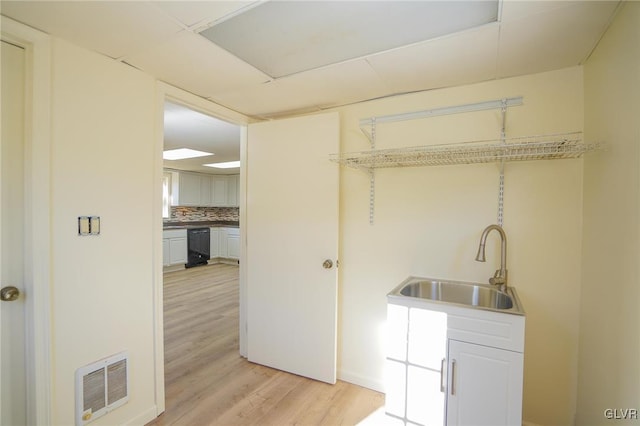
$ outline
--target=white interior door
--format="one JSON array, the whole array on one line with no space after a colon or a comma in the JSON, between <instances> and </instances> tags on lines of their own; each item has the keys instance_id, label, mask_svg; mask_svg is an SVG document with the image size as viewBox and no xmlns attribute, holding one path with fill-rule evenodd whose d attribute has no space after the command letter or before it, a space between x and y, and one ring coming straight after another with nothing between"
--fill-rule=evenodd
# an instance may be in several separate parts
<instances>
[{"instance_id":1,"label":"white interior door","mask_svg":"<svg viewBox=\"0 0 640 426\"><path fill-rule=\"evenodd\" d=\"M250 361L329 383L336 383L337 282L338 228L338 166L329 161L329 154L339 150L339 117L337 112L254 124L248 126L247 167L247 217L246 221L247 249L247 354Z\"/></svg>"},{"instance_id":2,"label":"white interior door","mask_svg":"<svg viewBox=\"0 0 640 426\"><path fill-rule=\"evenodd\" d=\"M25 59L24 49L2 41L1 46L1 131L0 170L1 174L0 223L0 287L2 291L0 308L0 425L26 425L25 327L25 315L24 298L22 294L15 300L9 300L15 292L12 286L23 293L24 264L23 260L24 240L23 236L24 224L23 214L24 198L24 155L23 151L24 121Z\"/></svg>"}]
</instances>

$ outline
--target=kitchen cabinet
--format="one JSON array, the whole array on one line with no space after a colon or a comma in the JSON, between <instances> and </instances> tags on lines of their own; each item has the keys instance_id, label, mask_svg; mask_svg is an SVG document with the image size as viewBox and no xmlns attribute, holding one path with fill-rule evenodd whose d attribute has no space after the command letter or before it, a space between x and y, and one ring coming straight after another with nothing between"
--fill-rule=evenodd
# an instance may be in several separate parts
<instances>
[{"instance_id":1,"label":"kitchen cabinet","mask_svg":"<svg viewBox=\"0 0 640 426\"><path fill-rule=\"evenodd\" d=\"M239 175L226 175L224 176L212 176L212 206L229 207L238 207L239 203Z\"/></svg>"},{"instance_id":2,"label":"kitchen cabinet","mask_svg":"<svg viewBox=\"0 0 640 426\"><path fill-rule=\"evenodd\" d=\"M219 228L219 257L226 258L228 257L228 232L227 228Z\"/></svg>"},{"instance_id":3,"label":"kitchen cabinet","mask_svg":"<svg viewBox=\"0 0 640 426\"><path fill-rule=\"evenodd\" d=\"M176 230L167 230L163 231L163 265L168 266L178 264L183 264L187 262L187 233L186 229L180 229Z\"/></svg>"},{"instance_id":4,"label":"kitchen cabinet","mask_svg":"<svg viewBox=\"0 0 640 426\"><path fill-rule=\"evenodd\" d=\"M231 228L217 227L215 228L211 228L210 237L211 238L210 243L211 244L210 253L210 258L218 258L238 260L240 256L240 243L239 228Z\"/></svg>"},{"instance_id":5,"label":"kitchen cabinet","mask_svg":"<svg viewBox=\"0 0 640 426\"><path fill-rule=\"evenodd\" d=\"M171 206L230 207L237 207L239 204L239 175L213 175L197 173L172 171L170 172L171 180Z\"/></svg>"},{"instance_id":6,"label":"kitchen cabinet","mask_svg":"<svg viewBox=\"0 0 640 426\"><path fill-rule=\"evenodd\" d=\"M228 180L227 176L212 176L211 206L227 206L228 188Z\"/></svg>"},{"instance_id":7,"label":"kitchen cabinet","mask_svg":"<svg viewBox=\"0 0 640 426\"><path fill-rule=\"evenodd\" d=\"M452 340L450 340L448 349L449 387L447 399L447 425L521 425L521 396L523 369L523 353Z\"/></svg>"},{"instance_id":8,"label":"kitchen cabinet","mask_svg":"<svg viewBox=\"0 0 640 426\"><path fill-rule=\"evenodd\" d=\"M419 425L521 425L524 339L524 316L470 308L421 300L404 302L389 299L387 318L389 333L386 364L386 412L388 416L409 423Z\"/></svg>"},{"instance_id":9,"label":"kitchen cabinet","mask_svg":"<svg viewBox=\"0 0 640 426\"><path fill-rule=\"evenodd\" d=\"M240 242L239 229L235 228L227 228L227 258L238 260L240 257Z\"/></svg>"},{"instance_id":10,"label":"kitchen cabinet","mask_svg":"<svg viewBox=\"0 0 640 426\"><path fill-rule=\"evenodd\" d=\"M170 248L169 239L167 239L163 238L163 265L165 266L169 266L170 264Z\"/></svg>"},{"instance_id":11,"label":"kitchen cabinet","mask_svg":"<svg viewBox=\"0 0 640 426\"><path fill-rule=\"evenodd\" d=\"M211 205L212 199L212 180L210 175L182 172L171 172L171 206L204 206Z\"/></svg>"},{"instance_id":12,"label":"kitchen cabinet","mask_svg":"<svg viewBox=\"0 0 640 426\"><path fill-rule=\"evenodd\" d=\"M219 240L220 228L215 227L211 227L213 228L210 228L210 258L213 259L219 257L220 257Z\"/></svg>"},{"instance_id":13,"label":"kitchen cabinet","mask_svg":"<svg viewBox=\"0 0 640 426\"><path fill-rule=\"evenodd\" d=\"M234 207L239 205L239 175L231 175L227 177L227 205Z\"/></svg>"}]
</instances>

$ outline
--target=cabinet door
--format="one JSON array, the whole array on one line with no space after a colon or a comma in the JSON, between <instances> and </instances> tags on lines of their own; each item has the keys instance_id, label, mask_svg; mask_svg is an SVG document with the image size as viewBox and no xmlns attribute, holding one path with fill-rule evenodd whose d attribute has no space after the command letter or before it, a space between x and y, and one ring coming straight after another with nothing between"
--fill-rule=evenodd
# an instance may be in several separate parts
<instances>
[{"instance_id":1,"label":"cabinet door","mask_svg":"<svg viewBox=\"0 0 640 426\"><path fill-rule=\"evenodd\" d=\"M205 175L200 175L200 195L199 206L212 206L212 180L211 176Z\"/></svg>"},{"instance_id":2,"label":"cabinet door","mask_svg":"<svg viewBox=\"0 0 640 426\"><path fill-rule=\"evenodd\" d=\"M170 248L169 239L163 239L163 265L166 266L170 265Z\"/></svg>"},{"instance_id":3,"label":"cabinet door","mask_svg":"<svg viewBox=\"0 0 640 426\"><path fill-rule=\"evenodd\" d=\"M210 258L214 259L212 258L220 257L219 244L219 228L210 228Z\"/></svg>"},{"instance_id":4,"label":"cabinet door","mask_svg":"<svg viewBox=\"0 0 640 426\"><path fill-rule=\"evenodd\" d=\"M227 192L228 184L226 176L212 176L212 199L211 201L213 206L227 206Z\"/></svg>"},{"instance_id":5,"label":"cabinet door","mask_svg":"<svg viewBox=\"0 0 640 426\"><path fill-rule=\"evenodd\" d=\"M447 425L482 425L493 426L522 424L522 396L523 354L449 339L448 356Z\"/></svg>"},{"instance_id":6,"label":"cabinet door","mask_svg":"<svg viewBox=\"0 0 640 426\"><path fill-rule=\"evenodd\" d=\"M226 229L220 227L219 232L219 256L225 258L229 257L228 256L228 234Z\"/></svg>"},{"instance_id":7,"label":"cabinet door","mask_svg":"<svg viewBox=\"0 0 640 426\"><path fill-rule=\"evenodd\" d=\"M239 175L232 175L228 176L227 199L227 205L233 207L237 207L239 198L238 196L239 182Z\"/></svg>"},{"instance_id":8,"label":"cabinet door","mask_svg":"<svg viewBox=\"0 0 640 426\"><path fill-rule=\"evenodd\" d=\"M234 259L239 259L240 253L240 240L239 236L228 236L228 245L227 250L228 250L227 254L229 258Z\"/></svg>"},{"instance_id":9,"label":"cabinet door","mask_svg":"<svg viewBox=\"0 0 640 426\"><path fill-rule=\"evenodd\" d=\"M170 248L169 250L170 254L170 264L187 263L187 238L174 238L169 240Z\"/></svg>"},{"instance_id":10,"label":"cabinet door","mask_svg":"<svg viewBox=\"0 0 640 426\"><path fill-rule=\"evenodd\" d=\"M179 184L178 205L187 206L198 206L200 203L200 188L201 180L199 175L186 173L179 173Z\"/></svg>"}]
</instances>

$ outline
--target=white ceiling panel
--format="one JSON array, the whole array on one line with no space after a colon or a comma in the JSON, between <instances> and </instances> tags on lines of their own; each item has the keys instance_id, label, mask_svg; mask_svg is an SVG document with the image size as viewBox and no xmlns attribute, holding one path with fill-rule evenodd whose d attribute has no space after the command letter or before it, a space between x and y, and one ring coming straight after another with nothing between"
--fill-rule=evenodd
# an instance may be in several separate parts
<instances>
[{"instance_id":1,"label":"white ceiling panel","mask_svg":"<svg viewBox=\"0 0 640 426\"><path fill-rule=\"evenodd\" d=\"M209 97L217 92L230 89L258 84L270 80L267 76L200 36L189 31L184 31L169 41L124 59L129 63L154 75L166 82L204 97Z\"/></svg>"},{"instance_id":2,"label":"white ceiling panel","mask_svg":"<svg viewBox=\"0 0 640 426\"><path fill-rule=\"evenodd\" d=\"M282 30L304 24L289 13L273 13L266 21L254 12L261 8L277 10L294 8L303 13L318 7L348 7L353 14L346 24L338 25L344 16L323 19L314 13L307 17L320 36L336 39L349 38L349 32L370 17L364 12L373 2L290 1L218 0L88 1L14 1L0 0L1 14L72 43L131 64L166 82L250 116L272 117L309 112L328 107L413 91L466 84L497 78L529 74L578 65L584 62L606 30L620 2L592 0L558 1L503 0L499 13L500 21L467 31L407 45L383 52L361 53L368 55L297 73L272 81L269 76L197 33L224 25L245 14L244 19L257 19L240 37L268 26L294 46L293 56L300 53L312 63L323 55L317 38L300 39ZM423 29L425 10L435 4L450 7L453 2L422 0L407 2L379 0L378 8L385 11L382 21L371 25L378 37L391 30L390 41L400 32ZM442 19L451 28L464 28L466 9ZM417 11L411 19L398 19L397 14L405 7ZM267 59L281 66L281 61L268 55ZM466 2L456 2L455 7L466 7Z\"/></svg>"},{"instance_id":3,"label":"white ceiling panel","mask_svg":"<svg viewBox=\"0 0 640 426\"><path fill-rule=\"evenodd\" d=\"M525 17L545 12L546 13L551 12L555 9L568 6L570 3L566 0L555 1L551 0L539 1L541 0L502 0L501 22L508 22L524 18Z\"/></svg>"},{"instance_id":4,"label":"white ceiling panel","mask_svg":"<svg viewBox=\"0 0 640 426\"><path fill-rule=\"evenodd\" d=\"M52 34L78 45L114 58L118 58L164 41L182 29L176 22L151 4L146 2L62 1L8 1L2 0L2 14L47 33Z\"/></svg>"},{"instance_id":5,"label":"white ceiling panel","mask_svg":"<svg viewBox=\"0 0 640 426\"><path fill-rule=\"evenodd\" d=\"M379 77L365 60L360 60L340 64L279 79L270 84L262 85L246 90L225 92L216 94L213 98L229 107L244 110L250 110L252 115L264 117L273 117L284 115L290 111L309 106L311 110L315 110L374 98L388 94L389 90Z\"/></svg>"},{"instance_id":6,"label":"white ceiling panel","mask_svg":"<svg viewBox=\"0 0 640 426\"><path fill-rule=\"evenodd\" d=\"M213 101L229 108L236 110L253 117L269 117L271 114L276 115L283 111L298 111L301 113L319 110L314 104L307 101L303 101L298 97L292 97L281 89L279 79L265 83L248 86L229 91L217 93L209 98Z\"/></svg>"},{"instance_id":7,"label":"white ceiling panel","mask_svg":"<svg viewBox=\"0 0 640 426\"><path fill-rule=\"evenodd\" d=\"M394 92L399 93L465 84L495 78L499 33L499 26L495 24L490 24L477 29L464 32L451 36L398 49L368 58L369 63Z\"/></svg>"},{"instance_id":8,"label":"white ceiling panel","mask_svg":"<svg viewBox=\"0 0 640 426\"><path fill-rule=\"evenodd\" d=\"M586 59L606 29L618 4L614 2L593 2L572 2L567 6L504 23L501 26L498 67L498 77L506 77L563 68L580 64Z\"/></svg>"},{"instance_id":9,"label":"white ceiling panel","mask_svg":"<svg viewBox=\"0 0 640 426\"><path fill-rule=\"evenodd\" d=\"M342 63L332 66L306 72L278 80L281 90L295 97L312 100L313 104L323 108L379 97L389 92L389 88L382 81L366 60L359 60Z\"/></svg>"},{"instance_id":10,"label":"white ceiling panel","mask_svg":"<svg viewBox=\"0 0 640 426\"><path fill-rule=\"evenodd\" d=\"M216 21L256 3L255 1L226 1L218 0L216 1L154 1L153 3L187 27L196 27Z\"/></svg>"}]
</instances>

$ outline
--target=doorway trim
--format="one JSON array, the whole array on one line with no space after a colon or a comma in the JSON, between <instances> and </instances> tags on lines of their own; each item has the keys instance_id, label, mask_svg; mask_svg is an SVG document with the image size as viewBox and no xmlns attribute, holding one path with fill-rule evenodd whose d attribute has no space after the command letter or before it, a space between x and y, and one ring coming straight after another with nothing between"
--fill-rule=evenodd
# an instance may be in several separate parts
<instances>
[{"instance_id":1,"label":"doorway trim","mask_svg":"<svg viewBox=\"0 0 640 426\"><path fill-rule=\"evenodd\" d=\"M31 259L25 270L25 285L26 346L27 424L51 424L52 379L51 370L51 311L50 307L51 263L50 241L51 237L50 214L51 199L50 178L51 106L51 37L2 15L1 20L2 38L25 49L26 66L25 125L25 240L25 258Z\"/></svg>"},{"instance_id":2,"label":"doorway trim","mask_svg":"<svg viewBox=\"0 0 640 426\"><path fill-rule=\"evenodd\" d=\"M242 166L240 170L240 192L239 207L241 223L246 223L246 159L247 125L253 121L249 117L163 82L158 81L157 88L156 132L157 136L154 152L153 207L152 218L155 230L153 241L153 266L154 347L155 381L155 401L158 415L165 411L164 352L163 286L162 231L162 185L163 167L162 154L164 143L164 101L180 104L191 109L230 123L240 126L241 133L240 150L240 158ZM246 265L247 261L242 261L240 265L239 289L240 295L239 342L241 355L246 357ZM240 259L246 259L246 229L240 227Z\"/></svg>"}]
</instances>

